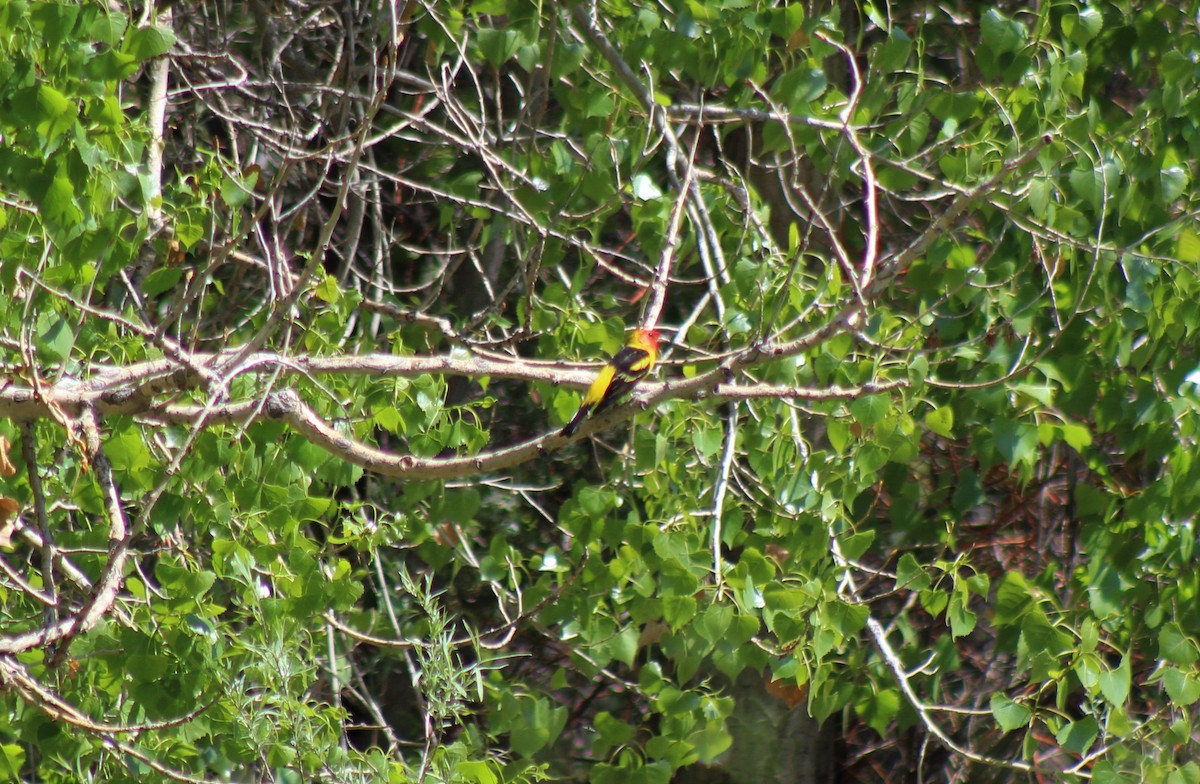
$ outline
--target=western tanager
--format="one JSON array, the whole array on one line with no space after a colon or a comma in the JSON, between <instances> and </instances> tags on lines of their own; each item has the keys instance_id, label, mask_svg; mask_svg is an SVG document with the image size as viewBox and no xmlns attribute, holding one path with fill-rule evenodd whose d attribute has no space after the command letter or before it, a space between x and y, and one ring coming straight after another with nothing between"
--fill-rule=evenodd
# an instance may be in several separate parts
<instances>
[{"instance_id":1,"label":"western tanager","mask_svg":"<svg viewBox=\"0 0 1200 784\"><path fill-rule=\"evenodd\" d=\"M612 357L589 387L577 412L560 433L567 437L572 436L587 417L599 413L615 403L654 367L658 353L659 331L651 329L636 329L630 335L626 345Z\"/></svg>"}]
</instances>

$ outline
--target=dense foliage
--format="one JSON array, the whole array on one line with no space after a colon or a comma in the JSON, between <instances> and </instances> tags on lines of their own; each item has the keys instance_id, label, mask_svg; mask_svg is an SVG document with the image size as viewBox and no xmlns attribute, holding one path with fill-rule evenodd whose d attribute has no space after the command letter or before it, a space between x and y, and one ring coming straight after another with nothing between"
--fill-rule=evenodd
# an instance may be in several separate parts
<instances>
[{"instance_id":1,"label":"dense foliage","mask_svg":"<svg viewBox=\"0 0 1200 784\"><path fill-rule=\"evenodd\" d=\"M580 3L255 0L137 6L10 0L0 10L0 480L0 776L22 781L736 781L995 781L1200 782L1200 570L1196 569L1200 410L1200 236L1193 182L1200 145L1200 8L1169 2L943 4L748 0ZM599 361L638 323L670 330L663 363L633 401L560 437Z\"/></svg>"}]
</instances>

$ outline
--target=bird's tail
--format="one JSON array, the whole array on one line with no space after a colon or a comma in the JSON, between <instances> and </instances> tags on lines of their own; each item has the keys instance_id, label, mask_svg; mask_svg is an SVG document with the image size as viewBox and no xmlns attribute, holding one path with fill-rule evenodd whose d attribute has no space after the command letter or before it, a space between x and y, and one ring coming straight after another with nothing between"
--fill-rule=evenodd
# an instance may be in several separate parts
<instances>
[{"instance_id":1,"label":"bird's tail","mask_svg":"<svg viewBox=\"0 0 1200 784\"><path fill-rule=\"evenodd\" d=\"M561 431L561 435L568 438L574 435L591 410L592 406L581 406L575 415Z\"/></svg>"}]
</instances>

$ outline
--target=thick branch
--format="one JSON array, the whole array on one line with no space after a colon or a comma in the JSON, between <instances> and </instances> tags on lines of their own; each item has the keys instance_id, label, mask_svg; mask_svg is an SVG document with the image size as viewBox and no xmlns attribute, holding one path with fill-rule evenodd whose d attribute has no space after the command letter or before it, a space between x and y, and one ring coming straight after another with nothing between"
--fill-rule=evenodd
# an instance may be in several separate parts
<instances>
[{"instance_id":1,"label":"thick branch","mask_svg":"<svg viewBox=\"0 0 1200 784\"><path fill-rule=\"evenodd\" d=\"M462 457L423 458L386 451L360 441L340 431L323 419L291 389L270 394L265 407L255 400L213 407L206 412L199 406L169 405L146 412L144 416L164 422L186 424L203 418L207 424L229 424L250 421L262 411L265 415L284 422L315 445L346 461L384 476L415 480L460 478L505 470L544 456L549 449L568 442L555 431L508 446ZM873 383L854 388L810 388L767 385L740 386L719 381L725 373L719 369L687 381L643 384L648 396L586 421L579 431L584 434L602 431L631 418L636 412L666 400L694 396L716 399L741 399L769 397L820 400L852 398L907 386L907 381Z\"/></svg>"}]
</instances>

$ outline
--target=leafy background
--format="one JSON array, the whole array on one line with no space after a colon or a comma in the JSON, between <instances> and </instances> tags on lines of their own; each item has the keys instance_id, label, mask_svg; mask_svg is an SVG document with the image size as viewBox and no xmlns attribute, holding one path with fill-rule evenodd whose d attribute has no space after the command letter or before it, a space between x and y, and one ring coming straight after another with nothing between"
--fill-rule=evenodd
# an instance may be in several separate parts
<instances>
[{"instance_id":1,"label":"leafy background","mask_svg":"<svg viewBox=\"0 0 1200 784\"><path fill-rule=\"evenodd\" d=\"M3 556L0 584L0 776L27 781L829 781L1200 781L1195 705L1200 696L1197 528L1196 200L1198 8L1176 3L1002 4L691 2L639 4L218 2L140 7L13 0L0 8L0 305ZM660 371L639 398L568 443L557 437L596 365L643 318L674 328Z\"/></svg>"}]
</instances>

